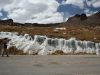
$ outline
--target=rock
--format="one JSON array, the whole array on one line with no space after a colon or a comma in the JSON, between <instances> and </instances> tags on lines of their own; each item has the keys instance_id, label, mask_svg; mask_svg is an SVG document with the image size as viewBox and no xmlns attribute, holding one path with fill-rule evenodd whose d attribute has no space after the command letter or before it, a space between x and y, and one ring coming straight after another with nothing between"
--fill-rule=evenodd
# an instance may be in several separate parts
<instances>
[{"instance_id":1,"label":"rock","mask_svg":"<svg viewBox=\"0 0 100 75\"><path fill-rule=\"evenodd\" d=\"M0 25L13 25L13 20L11 19L7 19L9 20L0 20Z\"/></svg>"},{"instance_id":2,"label":"rock","mask_svg":"<svg viewBox=\"0 0 100 75\"><path fill-rule=\"evenodd\" d=\"M87 18L86 14L82 13L84 14L81 14L80 18L82 21L87 19Z\"/></svg>"},{"instance_id":3,"label":"rock","mask_svg":"<svg viewBox=\"0 0 100 75\"><path fill-rule=\"evenodd\" d=\"M97 14L100 18L100 11L98 11Z\"/></svg>"},{"instance_id":4,"label":"rock","mask_svg":"<svg viewBox=\"0 0 100 75\"><path fill-rule=\"evenodd\" d=\"M75 17L80 18L81 15L80 14L76 14Z\"/></svg>"}]
</instances>

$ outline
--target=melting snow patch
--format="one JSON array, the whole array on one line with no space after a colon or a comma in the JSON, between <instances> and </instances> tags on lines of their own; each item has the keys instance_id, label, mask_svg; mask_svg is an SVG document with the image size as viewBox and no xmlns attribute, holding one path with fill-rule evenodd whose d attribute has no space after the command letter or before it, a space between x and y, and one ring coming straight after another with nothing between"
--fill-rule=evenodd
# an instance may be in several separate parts
<instances>
[{"instance_id":1,"label":"melting snow patch","mask_svg":"<svg viewBox=\"0 0 100 75\"><path fill-rule=\"evenodd\" d=\"M96 43L89 41L85 41L77 40L74 38L70 38L69 40L54 38L56 39L45 37L47 36L36 35L35 34L34 39L30 36L28 35L30 34L26 34L23 36L24 35L20 35L16 32L0 32L0 39L5 38L5 37L11 39L8 44L8 49L13 46L14 46L19 50L23 50L24 52L25 53L34 54L38 53L36 54L42 55L46 55L54 53L58 50L60 50L67 54L72 54L81 53L85 53L94 54L94 53L98 55L99 55L100 51L100 43Z\"/></svg>"},{"instance_id":2,"label":"melting snow patch","mask_svg":"<svg viewBox=\"0 0 100 75\"><path fill-rule=\"evenodd\" d=\"M60 28L55 28L54 31L62 30L66 30L66 28L64 27Z\"/></svg>"},{"instance_id":3,"label":"melting snow patch","mask_svg":"<svg viewBox=\"0 0 100 75\"><path fill-rule=\"evenodd\" d=\"M62 33L65 34L67 33Z\"/></svg>"}]
</instances>

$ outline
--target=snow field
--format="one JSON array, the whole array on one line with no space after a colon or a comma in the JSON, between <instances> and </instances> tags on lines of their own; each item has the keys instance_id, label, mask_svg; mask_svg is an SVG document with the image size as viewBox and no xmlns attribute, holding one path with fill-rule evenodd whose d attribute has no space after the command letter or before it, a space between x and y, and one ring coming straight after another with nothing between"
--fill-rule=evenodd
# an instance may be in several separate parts
<instances>
[{"instance_id":1,"label":"snow field","mask_svg":"<svg viewBox=\"0 0 100 75\"><path fill-rule=\"evenodd\" d=\"M22 35L18 35L20 34L16 32L0 32L0 39L7 38L11 39L8 44L8 48L7 46L8 49L12 47L13 46L14 46L19 50L23 50L24 52L25 53L34 54L36 53L40 55L46 55L54 53L58 50L60 50L67 54L71 54L84 53L95 54L99 55L100 51L100 43L96 43L89 41L84 41L74 39L76 38L71 38L67 40L66 40L62 38L61 39L55 38L49 38L45 36L37 35L34 36L34 40L30 35L29 37L29 34Z\"/></svg>"}]
</instances>

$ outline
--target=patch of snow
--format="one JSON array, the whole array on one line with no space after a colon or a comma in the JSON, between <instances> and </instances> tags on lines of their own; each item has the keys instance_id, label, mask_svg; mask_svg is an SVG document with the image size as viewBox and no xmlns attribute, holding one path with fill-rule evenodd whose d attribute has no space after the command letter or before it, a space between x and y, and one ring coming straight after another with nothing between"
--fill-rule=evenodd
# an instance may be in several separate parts
<instances>
[{"instance_id":1,"label":"patch of snow","mask_svg":"<svg viewBox=\"0 0 100 75\"><path fill-rule=\"evenodd\" d=\"M60 28L55 28L54 31L62 30L66 30L66 28L64 27Z\"/></svg>"},{"instance_id":2,"label":"patch of snow","mask_svg":"<svg viewBox=\"0 0 100 75\"><path fill-rule=\"evenodd\" d=\"M40 55L46 55L51 54L57 51L58 50L60 50L64 52L64 53L71 54L81 53L79 52L84 53L88 53L92 54L96 53L98 56L100 52L100 43L96 43L89 41L85 41L77 40L74 38L67 39L69 40L54 38L56 39L45 37L47 36L36 35L35 34L34 39L30 36L28 35L30 34L20 35L16 32L0 32L0 39L5 38L5 37L11 39L8 44L8 49L13 46L14 46L19 50L23 50L24 52L25 53L34 54L36 53Z\"/></svg>"},{"instance_id":3,"label":"patch of snow","mask_svg":"<svg viewBox=\"0 0 100 75\"><path fill-rule=\"evenodd\" d=\"M62 33L65 34L67 33Z\"/></svg>"}]
</instances>

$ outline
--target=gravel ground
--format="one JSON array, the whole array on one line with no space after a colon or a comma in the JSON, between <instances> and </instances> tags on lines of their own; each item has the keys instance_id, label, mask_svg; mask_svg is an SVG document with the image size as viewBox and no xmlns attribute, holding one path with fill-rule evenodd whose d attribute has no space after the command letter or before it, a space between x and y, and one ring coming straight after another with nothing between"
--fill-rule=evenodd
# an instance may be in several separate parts
<instances>
[{"instance_id":1,"label":"gravel ground","mask_svg":"<svg viewBox=\"0 0 100 75\"><path fill-rule=\"evenodd\" d=\"M10 57L0 57L0 75L100 75L100 56L94 55L50 55L46 56L34 55L10 55Z\"/></svg>"}]
</instances>

